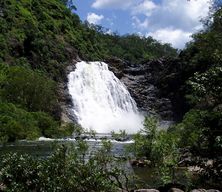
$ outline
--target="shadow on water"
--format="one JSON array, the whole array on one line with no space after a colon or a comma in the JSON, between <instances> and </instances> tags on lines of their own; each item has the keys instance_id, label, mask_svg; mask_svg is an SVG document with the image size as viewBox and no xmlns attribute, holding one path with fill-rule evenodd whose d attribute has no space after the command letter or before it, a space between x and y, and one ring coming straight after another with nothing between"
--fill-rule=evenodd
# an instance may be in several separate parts
<instances>
[{"instance_id":1,"label":"shadow on water","mask_svg":"<svg viewBox=\"0 0 222 192\"><path fill-rule=\"evenodd\" d=\"M31 155L35 157L45 157L50 156L50 155L53 151L54 148L56 144L55 142L37 141L17 141L17 142L0 145L0 155L7 154L5 153L10 153L27 154Z\"/></svg>"}]
</instances>

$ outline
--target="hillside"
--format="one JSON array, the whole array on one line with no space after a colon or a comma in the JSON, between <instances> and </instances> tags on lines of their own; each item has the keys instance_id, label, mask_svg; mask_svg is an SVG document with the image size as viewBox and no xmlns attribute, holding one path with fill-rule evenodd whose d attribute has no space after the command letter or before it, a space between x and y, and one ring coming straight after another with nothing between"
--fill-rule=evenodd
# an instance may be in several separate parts
<instances>
[{"instance_id":1,"label":"hillside","mask_svg":"<svg viewBox=\"0 0 222 192\"><path fill-rule=\"evenodd\" d=\"M222 164L222 35L222 11L221 4L212 5L210 15L203 21L204 29L192 35L193 39L183 50L176 50L168 44L163 44L150 37L141 37L135 34L130 34L121 36L116 33L110 35L103 27L83 22L75 12L75 6L70 1L58 0L6 0L0 2L0 143L14 142L23 139L33 140L43 136L53 138L71 136L74 130L78 132L78 137L83 132L79 127L73 123L65 125L61 122L62 108L61 103L69 105L71 101L65 89L67 82L67 73L74 69L77 60L94 61L104 61L109 64L109 69L124 83L135 100L140 110L146 113L152 111L152 115L144 120L144 134L137 134L133 135L132 153L138 158L149 160L152 166L159 169L162 185L174 181L174 168L180 168L182 162L187 161L184 166L199 166L200 183L191 182L190 186L203 186L221 188L222 174L221 170ZM80 140L80 145L76 149L75 158L78 166L85 170L90 179L94 179L91 175L91 165L85 164L84 156L88 149L85 143ZM44 165L51 171L50 166L54 156L47 165L43 161L33 160L33 167L42 174L42 178L47 181L44 177ZM167 130L158 130L158 119L173 120L175 124ZM67 154L64 146L55 155L57 162L62 167ZM97 155L102 165L104 153L112 151L110 143L105 143L105 148ZM101 180L97 180L95 185L104 183L100 181L107 179L106 188L113 184L112 180L102 174ZM98 167L97 159L88 162L93 164L95 173L104 173ZM1 182L5 185L9 182L9 186L14 187L14 183L8 178L8 174L6 169L6 182ZM79 187L79 178L85 182L85 174L80 176L75 184ZM21 185L30 188L26 184L31 180L28 176ZM15 154L15 164L21 160ZM104 156L106 162L111 163L109 157ZM12 161L4 161L3 168ZM67 168L65 175L72 176ZM69 157L68 162L71 166L73 162ZM43 165L43 173L38 165ZM55 173L54 179L61 173ZM126 137L126 132L119 133ZM70 185L72 185L73 178L71 176ZM67 184L62 180L61 186ZM57 181L53 180L52 188ZM23 163L24 171L27 163ZM94 188L89 181L89 187ZM81 154L82 160L77 159ZM9 165L9 171L13 171ZM82 172L76 169L76 173ZM56 163L52 165L57 167Z\"/></svg>"},{"instance_id":2,"label":"hillside","mask_svg":"<svg viewBox=\"0 0 222 192\"><path fill-rule=\"evenodd\" d=\"M103 60L114 57L119 57L133 63L137 63L144 59L152 59L164 56L174 56L177 54L175 49L166 44L162 44L151 38L141 38L136 35L130 35L120 36L116 34L112 35L106 34L103 28L99 26L94 26L81 22L79 18L76 14L71 12L74 6L67 8L64 2L59 0L40 0L29 1L23 0L20 1L12 0L1 2L0 11L0 72L1 76L0 81L0 98L2 103L1 107L7 106L11 112L11 106L16 110L25 110L25 113L40 112L52 121L57 120L56 124L60 124L61 109L59 105L58 82L64 82L66 78L65 67L71 65L73 61L77 56L84 60ZM27 138L27 130L15 117L14 111L12 115L1 113L1 126L3 138L8 137L10 140ZM8 133L8 125L10 128L13 121L12 130L15 123L24 133L17 136L16 132ZM39 130L32 136L35 137L41 133L46 136L52 136L52 134L47 134ZM40 127L36 124L35 127Z\"/></svg>"}]
</instances>

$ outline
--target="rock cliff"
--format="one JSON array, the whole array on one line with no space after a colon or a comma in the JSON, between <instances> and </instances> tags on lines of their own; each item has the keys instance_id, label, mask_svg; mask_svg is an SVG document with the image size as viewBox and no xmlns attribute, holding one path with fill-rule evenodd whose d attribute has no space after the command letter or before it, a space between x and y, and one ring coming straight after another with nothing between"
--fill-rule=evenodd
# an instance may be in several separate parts
<instances>
[{"instance_id":1,"label":"rock cliff","mask_svg":"<svg viewBox=\"0 0 222 192\"><path fill-rule=\"evenodd\" d=\"M146 113L153 113L157 114L164 120L175 120L180 119L180 113L183 113L183 102L184 102L183 98L180 98L180 92L179 90L182 82L180 74L178 73L179 63L176 59L162 58L157 60L145 61L143 63L135 65L122 60L115 58L104 61L109 64L109 69L126 85L132 96L135 100L140 110Z\"/></svg>"},{"instance_id":2,"label":"rock cliff","mask_svg":"<svg viewBox=\"0 0 222 192\"><path fill-rule=\"evenodd\" d=\"M140 111L144 112L146 114L157 114L162 120L173 121L180 119L182 115L186 109L184 109L184 98L182 98L181 86L184 82L183 78L183 74L179 74L180 64L177 59L162 58L157 60L151 60L145 61L140 64L132 64L126 61L116 58L112 58L104 61L109 64L109 69L123 82L128 89L131 95L135 100ZM68 92L67 87L67 78L65 82L61 83L59 88L60 96L60 101L62 110L61 117L64 122L76 121L73 117L72 111L69 109L73 106L72 104L72 100ZM81 60L78 57L72 61L72 65L68 66L66 70L66 75L75 69L75 63Z\"/></svg>"}]
</instances>

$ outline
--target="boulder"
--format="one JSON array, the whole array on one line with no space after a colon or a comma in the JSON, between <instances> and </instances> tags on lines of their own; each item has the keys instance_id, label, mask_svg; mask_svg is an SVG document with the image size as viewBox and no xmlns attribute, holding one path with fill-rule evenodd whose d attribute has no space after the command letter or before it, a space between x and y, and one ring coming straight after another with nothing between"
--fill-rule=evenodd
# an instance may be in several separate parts
<instances>
[{"instance_id":1,"label":"boulder","mask_svg":"<svg viewBox=\"0 0 222 192\"><path fill-rule=\"evenodd\" d=\"M2 183L0 183L0 191L5 191L6 190L6 186Z\"/></svg>"},{"instance_id":2,"label":"boulder","mask_svg":"<svg viewBox=\"0 0 222 192\"><path fill-rule=\"evenodd\" d=\"M138 190L134 190L134 192L160 192L158 190L154 189L136 189Z\"/></svg>"},{"instance_id":3,"label":"boulder","mask_svg":"<svg viewBox=\"0 0 222 192\"><path fill-rule=\"evenodd\" d=\"M134 160L131 160L130 162L131 166L137 167L135 166L139 167L143 167L150 166L151 165L151 161L146 159L138 159Z\"/></svg>"},{"instance_id":4,"label":"boulder","mask_svg":"<svg viewBox=\"0 0 222 192\"><path fill-rule=\"evenodd\" d=\"M172 188L167 192L184 192L184 191L178 188Z\"/></svg>"},{"instance_id":5,"label":"boulder","mask_svg":"<svg viewBox=\"0 0 222 192\"><path fill-rule=\"evenodd\" d=\"M168 183L163 186L161 186L157 189L161 192L181 192L186 191L186 187L183 185L179 183Z\"/></svg>"}]
</instances>

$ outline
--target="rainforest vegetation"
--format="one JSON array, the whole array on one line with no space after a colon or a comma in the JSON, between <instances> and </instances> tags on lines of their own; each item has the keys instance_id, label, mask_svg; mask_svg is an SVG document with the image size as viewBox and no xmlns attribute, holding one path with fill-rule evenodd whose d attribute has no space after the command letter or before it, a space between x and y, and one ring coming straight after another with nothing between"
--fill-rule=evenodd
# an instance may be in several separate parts
<instances>
[{"instance_id":1,"label":"rainforest vegetation","mask_svg":"<svg viewBox=\"0 0 222 192\"><path fill-rule=\"evenodd\" d=\"M169 73L160 85L163 94L168 94L172 89L172 82L177 82L173 88L175 93L179 95L184 106L183 118L166 131L156 131L157 121L152 117L145 120L143 134L138 133L135 137L135 143L130 150L138 157L146 157L152 161L156 167L162 167L161 171L164 184L171 181L169 168L176 167L179 161L180 149L188 149L195 156L212 160L213 164L207 165L203 162L197 161L197 165L203 168L202 176L203 182L209 181L209 185L221 187L222 175L222 90L222 10L221 5L213 4L209 17L204 20L204 29L193 35L193 40L187 44L183 50L176 50L168 44L163 44L150 37L141 37L135 34L129 34L122 36L116 33L108 34L106 29L81 21L75 11L76 7L67 1L57 0L2 0L0 4L0 142L15 141L21 139L34 139L41 136L52 137L61 137L69 135L74 131L75 125L61 126L60 96L58 92L59 83L64 82L66 78L65 68L78 56L85 60L104 60L115 57L138 65L144 61L165 57L174 58L179 66L173 74ZM94 157L88 162L81 163L75 154L66 155L61 147L50 159L40 161L28 156L19 156L11 155L5 156L1 163L0 180L4 184L8 191L15 191L19 188L23 191L44 191L58 184L58 191L87 191L81 186L90 187L97 187L98 191L111 191L122 186L115 185L120 181L113 181L107 178L116 177L117 170L107 170L102 165L110 162L107 156L102 159L96 160L100 155ZM81 166L85 172L81 173L74 166ZM61 172L54 172L55 168L64 167ZM78 180L78 178L87 178L90 180ZM47 169L49 175L44 175ZM30 178L37 178L31 182Z\"/></svg>"},{"instance_id":2,"label":"rainforest vegetation","mask_svg":"<svg viewBox=\"0 0 222 192\"><path fill-rule=\"evenodd\" d=\"M118 34L110 35L106 34L104 29L99 26L92 26L88 23L81 22L78 16L72 12L75 8L73 5L67 7L65 2L58 0L49 1L45 0L38 1L14 0L5 0L0 2L0 97L1 107L6 106L12 113L7 113L7 110L1 114L1 129L0 134L4 141L26 138L26 133L20 134L18 130L27 131L19 121L15 118L17 111L22 111L27 114L34 112L36 113L41 112L41 116L45 116L45 118L50 118L50 122L49 127L54 127L55 131L58 129L61 111L59 106L58 83L64 81L66 77L65 72L65 68L78 54L82 59L89 60L103 60L114 56L134 62L138 62L143 59L151 59L166 56L174 56L178 53L168 44L162 44L151 38L141 38L136 35L119 36ZM32 119L30 114L30 122L38 131L32 136L38 137L41 129ZM19 127L13 136L8 132L11 125L14 127ZM52 136L55 134L42 134L45 136Z\"/></svg>"}]
</instances>

